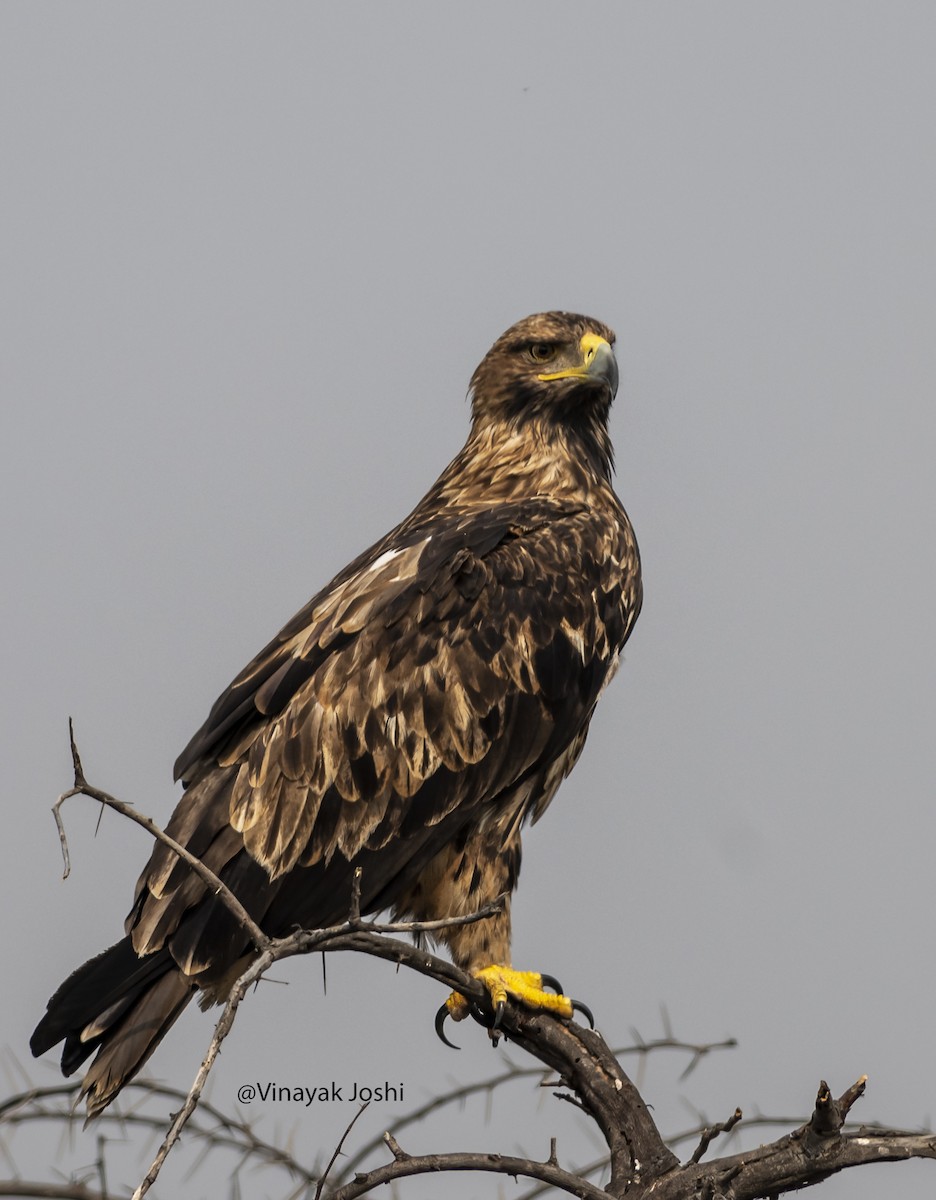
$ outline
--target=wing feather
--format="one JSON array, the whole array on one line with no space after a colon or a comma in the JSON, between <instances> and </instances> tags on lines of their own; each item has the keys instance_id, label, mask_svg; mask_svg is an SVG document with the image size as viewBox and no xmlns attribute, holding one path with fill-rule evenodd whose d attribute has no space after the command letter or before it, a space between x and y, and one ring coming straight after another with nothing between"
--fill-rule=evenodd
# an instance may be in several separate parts
<instances>
[{"instance_id":1,"label":"wing feather","mask_svg":"<svg viewBox=\"0 0 936 1200\"><path fill-rule=\"evenodd\" d=\"M511 791L545 808L543 774L588 720L609 663L605 622L621 601L599 517L578 505L542 499L488 509L441 513L417 530L402 528L359 560L306 606L224 692L176 766L191 782L173 820L179 838L223 871L254 880L247 861L262 867L269 894L262 906L275 905L278 882L295 870L395 849L374 877L382 902L407 857L428 857L431 837L461 808L467 813ZM167 938L193 969L211 957L198 938L209 922L205 887L157 846L130 919L137 948L157 949ZM564 771L549 775L552 792ZM569 576L586 586L569 589Z\"/></svg>"}]
</instances>

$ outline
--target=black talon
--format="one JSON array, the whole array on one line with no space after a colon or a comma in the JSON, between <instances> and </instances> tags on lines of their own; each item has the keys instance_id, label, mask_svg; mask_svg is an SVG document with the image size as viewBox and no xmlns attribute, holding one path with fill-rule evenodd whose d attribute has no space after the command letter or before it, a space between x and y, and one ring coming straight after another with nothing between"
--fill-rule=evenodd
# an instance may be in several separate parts
<instances>
[{"instance_id":1,"label":"black talon","mask_svg":"<svg viewBox=\"0 0 936 1200\"><path fill-rule=\"evenodd\" d=\"M560 995L564 994L562 986L554 976L547 974L541 972L541 979L543 986L552 988L556 993Z\"/></svg>"},{"instance_id":2,"label":"black talon","mask_svg":"<svg viewBox=\"0 0 936 1200\"><path fill-rule=\"evenodd\" d=\"M584 1016L592 1030L596 1028L593 1014L589 1007L584 1003L573 998L571 1001L573 1013L578 1012Z\"/></svg>"},{"instance_id":3,"label":"black talon","mask_svg":"<svg viewBox=\"0 0 936 1200\"><path fill-rule=\"evenodd\" d=\"M469 1013L476 1022L487 1029L491 1029L491 1021L489 1016L476 1001L472 1000L470 1003Z\"/></svg>"},{"instance_id":4,"label":"black talon","mask_svg":"<svg viewBox=\"0 0 936 1200\"><path fill-rule=\"evenodd\" d=\"M446 1036L444 1030L444 1025L446 1018L450 1015L447 1003L443 1003L437 1012L434 1024L437 1035L444 1044L453 1049L458 1050L461 1048L450 1041Z\"/></svg>"},{"instance_id":5,"label":"black talon","mask_svg":"<svg viewBox=\"0 0 936 1200\"><path fill-rule=\"evenodd\" d=\"M505 1003L502 999L495 1007L495 1013L493 1022L490 1026L490 1031L492 1043L496 1049L501 1036L501 1024L505 1009Z\"/></svg>"}]
</instances>

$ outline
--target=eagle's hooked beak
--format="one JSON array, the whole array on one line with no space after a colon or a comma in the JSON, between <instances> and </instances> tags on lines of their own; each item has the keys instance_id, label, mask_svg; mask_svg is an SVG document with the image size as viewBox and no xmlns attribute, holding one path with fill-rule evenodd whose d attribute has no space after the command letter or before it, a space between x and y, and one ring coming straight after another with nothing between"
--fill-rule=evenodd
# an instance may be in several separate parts
<instances>
[{"instance_id":1,"label":"eagle's hooked beak","mask_svg":"<svg viewBox=\"0 0 936 1200\"><path fill-rule=\"evenodd\" d=\"M580 340L580 349L582 353L582 366L551 373L539 374L538 379L545 381L574 377L602 380L608 385L612 398L616 395L619 377L617 363L612 347L606 339L594 333L586 333Z\"/></svg>"}]
</instances>

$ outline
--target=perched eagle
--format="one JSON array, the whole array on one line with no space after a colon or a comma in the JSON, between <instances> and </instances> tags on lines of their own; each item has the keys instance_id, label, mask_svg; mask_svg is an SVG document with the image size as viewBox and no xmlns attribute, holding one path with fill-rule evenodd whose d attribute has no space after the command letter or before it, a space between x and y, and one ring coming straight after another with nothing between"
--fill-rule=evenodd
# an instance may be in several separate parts
<instances>
[{"instance_id":1,"label":"perched eagle","mask_svg":"<svg viewBox=\"0 0 936 1200\"><path fill-rule=\"evenodd\" d=\"M354 869L361 866L361 912L392 909L398 919L426 920L471 913L517 885L523 822L541 815L582 750L591 716L641 608L640 565L633 529L611 485L612 450L606 426L618 379L611 329L583 316L550 311L518 322L498 339L471 377L472 425L466 445L410 515L320 590L224 691L175 765L186 789L166 829L230 887L256 922L271 936L340 923L348 914ZM158 842L139 880L124 939L77 970L55 993L30 1042L36 1056L65 1039L61 1070L68 1075L97 1050L82 1084L91 1116L101 1111L143 1064L197 990L205 1004L223 1000L255 951L229 910L171 850ZM540 976L511 970L509 902L502 914L440 933L456 964L482 979L496 1004L507 995L568 1017L572 1002L543 989ZM456 994L446 1004L454 1017L464 1016L468 1005Z\"/></svg>"}]
</instances>

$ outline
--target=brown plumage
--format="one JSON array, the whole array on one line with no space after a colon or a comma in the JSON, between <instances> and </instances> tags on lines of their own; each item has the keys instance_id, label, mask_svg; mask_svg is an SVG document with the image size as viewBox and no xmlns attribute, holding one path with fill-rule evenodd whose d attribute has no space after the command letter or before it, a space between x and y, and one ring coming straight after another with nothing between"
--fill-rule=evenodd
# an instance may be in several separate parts
<instances>
[{"instance_id":1,"label":"brown plumage","mask_svg":"<svg viewBox=\"0 0 936 1200\"><path fill-rule=\"evenodd\" d=\"M232 888L251 915L270 935L338 923L348 912L353 868L362 866L362 911L391 908L399 918L429 919L470 912L517 885L522 822L540 816L581 751L592 713L640 610L640 563L632 528L609 482L613 461L606 423L617 380L610 329L585 317L553 311L526 318L499 338L472 376L472 428L466 445L411 514L320 591L226 689L175 765L186 791L166 828ZM158 843L139 881L124 940L75 972L55 994L30 1043L36 1055L65 1039L62 1069L68 1075L97 1049L84 1081L90 1114L98 1113L134 1075L198 988L204 1004L223 999L250 957L250 945L226 908L174 854ZM456 963L470 971L510 962L510 907L501 916L441 934Z\"/></svg>"}]
</instances>

